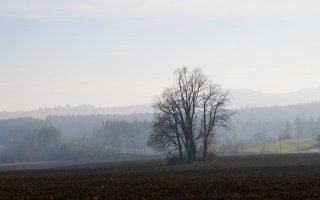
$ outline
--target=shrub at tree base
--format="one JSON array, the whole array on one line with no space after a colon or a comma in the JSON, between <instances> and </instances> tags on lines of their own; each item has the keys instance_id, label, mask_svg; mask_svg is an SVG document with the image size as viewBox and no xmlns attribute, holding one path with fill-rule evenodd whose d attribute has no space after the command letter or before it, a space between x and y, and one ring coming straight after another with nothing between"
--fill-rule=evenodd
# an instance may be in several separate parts
<instances>
[{"instance_id":1,"label":"shrub at tree base","mask_svg":"<svg viewBox=\"0 0 320 200\"><path fill-rule=\"evenodd\" d=\"M182 161L181 163L180 159L178 155L171 155L173 156L168 156L166 157L166 161L167 165L173 165L182 164Z\"/></svg>"}]
</instances>

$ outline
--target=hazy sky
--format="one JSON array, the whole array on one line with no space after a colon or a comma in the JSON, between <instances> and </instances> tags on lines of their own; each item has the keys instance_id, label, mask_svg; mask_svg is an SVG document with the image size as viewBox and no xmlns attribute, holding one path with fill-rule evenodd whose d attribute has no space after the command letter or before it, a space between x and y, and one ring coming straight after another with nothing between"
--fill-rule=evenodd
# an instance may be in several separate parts
<instances>
[{"instance_id":1,"label":"hazy sky","mask_svg":"<svg viewBox=\"0 0 320 200\"><path fill-rule=\"evenodd\" d=\"M173 78L172 74L177 67L186 66L190 68L199 67L217 83L228 89L239 88L246 88L268 93L292 92L304 88L312 88L320 86L320 0L223 0L219 1L161 0L130 1L118 0L111 1L105 0L0 0L0 111L10 111L27 110L68 104L72 106L87 104L104 107L131 105L151 102L154 96L159 95L165 87L171 85Z\"/></svg>"}]
</instances>

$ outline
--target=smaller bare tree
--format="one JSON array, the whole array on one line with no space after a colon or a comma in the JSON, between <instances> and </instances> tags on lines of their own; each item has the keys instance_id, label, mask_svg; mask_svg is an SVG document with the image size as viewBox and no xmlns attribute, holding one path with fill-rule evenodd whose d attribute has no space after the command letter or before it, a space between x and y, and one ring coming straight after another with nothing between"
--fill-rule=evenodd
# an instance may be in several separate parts
<instances>
[{"instance_id":1,"label":"smaller bare tree","mask_svg":"<svg viewBox=\"0 0 320 200\"><path fill-rule=\"evenodd\" d=\"M230 122L230 118L234 113L234 111L229 110L226 108L230 102L230 93L229 90L223 91L220 85L216 85L210 84L207 90L203 93L201 101L202 103L202 118L201 129L200 131L203 138L203 152L202 158L204 162L207 156L208 146L212 144L214 136L215 136L214 127L219 126L227 129L231 127Z\"/></svg>"}]
</instances>

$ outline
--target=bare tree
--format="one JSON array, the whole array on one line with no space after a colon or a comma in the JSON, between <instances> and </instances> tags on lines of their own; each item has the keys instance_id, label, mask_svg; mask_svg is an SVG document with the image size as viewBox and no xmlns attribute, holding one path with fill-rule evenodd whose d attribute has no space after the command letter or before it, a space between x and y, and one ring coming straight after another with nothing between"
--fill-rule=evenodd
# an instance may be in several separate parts
<instances>
[{"instance_id":1,"label":"bare tree","mask_svg":"<svg viewBox=\"0 0 320 200\"><path fill-rule=\"evenodd\" d=\"M199 108L201 99L200 96L202 92L206 89L208 83L208 79L203 74L200 69L195 69L191 74L186 67L183 67L177 70L176 70L175 74L177 78L177 93L179 97L178 102L177 100L176 106L178 111L180 124L183 134L187 143L186 147L188 155L188 161L192 162L196 160L196 155L197 151L196 144L196 140L200 139L201 135L200 131L195 131L197 128L197 108Z\"/></svg>"},{"instance_id":2,"label":"bare tree","mask_svg":"<svg viewBox=\"0 0 320 200\"><path fill-rule=\"evenodd\" d=\"M210 84L205 92L203 93L201 101L202 107L201 105L202 110L199 111L203 114L202 115L201 128L200 133L202 133L203 139L203 149L202 158L205 162L207 155L208 145L210 145L213 140L214 136L214 127L219 126L223 127L227 129L231 127L230 122L230 118L234 113L226 108L230 102L230 91L223 91L220 85L216 85Z\"/></svg>"},{"instance_id":3,"label":"bare tree","mask_svg":"<svg viewBox=\"0 0 320 200\"><path fill-rule=\"evenodd\" d=\"M226 107L230 103L229 91L223 91L219 85L215 85L202 73L200 69L195 69L190 73L186 67L182 67L175 71L176 81L174 86L166 89L161 96L156 98L153 106L155 110L155 119L148 144L158 150L171 152L178 151L182 162L183 156L186 152L188 162L192 162L196 160L197 153L201 148L203 160L206 160L208 146L214 137L214 126L221 126L226 128L230 127L229 121L232 114Z\"/></svg>"},{"instance_id":4,"label":"bare tree","mask_svg":"<svg viewBox=\"0 0 320 200\"><path fill-rule=\"evenodd\" d=\"M180 162L184 162L183 153L183 148L187 145L183 145L184 142L181 129L179 125L180 124L177 107L177 93L173 90L167 88L163 93L161 97L156 98L153 106L156 111L155 115L155 119L148 143L149 146L153 146L156 150L165 151L171 153L178 150L179 154Z\"/></svg>"}]
</instances>

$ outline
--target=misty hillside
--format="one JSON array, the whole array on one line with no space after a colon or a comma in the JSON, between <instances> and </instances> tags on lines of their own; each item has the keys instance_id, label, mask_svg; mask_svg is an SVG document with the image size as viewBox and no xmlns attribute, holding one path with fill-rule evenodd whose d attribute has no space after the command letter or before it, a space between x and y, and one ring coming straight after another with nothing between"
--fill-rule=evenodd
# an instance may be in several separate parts
<instances>
[{"instance_id":1,"label":"misty hillside","mask_svg":"<svg viewBox=\"0 0 320 200\"><path fill-rule=\"evenodd\" d=\"M233 120L245 121L258 122L266 121L270 122L283 121L288 121L286 120L292 121L298 116L305 119L309 119L309 117L313 117L315 119L319 117L320 117L320 102L315 102L311 103L299 104L284 106L261 107L244 108L236 110L236 114L233 116Z\"/></svg>"},{"instance_id":2,"label":"misty hillside","mask_svg":"<svg viewBox=\"0 0 320 200\"><path fill-rule=\"evenodd\" d=\"M286 106L258 107L244 108L235 110L236 114L231 118L234 126L229 132L218 128L218 132L221 141L228 137L233 137L235 134L238 138L245 138L249 140L251 139L254 133L265 131L271 137L277 137L284 127L286 122L289 121L292 125L297 116L302 119L305 124L311 117L317 122L320 115L320 102L313 103L299 104ZM41 120L30 118L21 118L5 120L0 120L0 143L4 145L9 138L20 138L27 133L43 126L52 125L66 134L77 135L81 135L84 133L90 133L95 129L99 128L103 122L110 121L123 121L130 122L137 121L144 122L142 121L151 122L153 119L153 113L133 113L135 114L115 115L117 114L107 115L100 114L96 115L78 115L71 114L65 115L46 115L45 120ZM100 109L89 106L84 106L84 108L90 108L94 110L98 110ZM73 111L82 109L77 107L75 108L66 108ZM315 134L308 136L308 138L313 138ZM64 107L55 108L57 109L64 110Z\"/></svg>"},{"instance_id":3,"label":"misty hillside","mask_svg":"<svg viewBox=\"0 0 320 200\"><path fill-rule=\"evenodd\" d=\"M235 89L231 90L232 94L232 100L230 108L235 109L240 109L255 107L265 107L284 106L296 104L302 104L314 102L320 102L320 87L312 89L303 89L292 93L282 94L270 94L258 92L252 90L242 89ZM0 112L0 119L4 119L22 117L32 117L41 119L45 119L49 115L67 115L71 114L78 115L90 115L94 114L105 115L110 115L114 114L119 115L123 115L135 113L153 113L153 110L150 104L134 105L131 106L115 107L98 108L91 105L87 105L83 104L83 105L72 107L68 105L64 106L57 106L53 108L39 108L38 110L15 112Z\"/></svg>"},{"instance_id":4,"label":"misty hillside","mask_svg":"<svg viewBox=\"0 0 320 200\"><path fill-rule=\"evenodd\" d=\"M301 118L303 129L303 138L309 138L307 139L315 138L320 132L320 102L315 102L313 103L300 104L285 106L259 107L244 108L235 110L237 112L232 117L233 127L227 131L222 128L217 128L218 138L220 142L227 140L234 142L238 140L245 140L249 141L253 139L255 134L265 132L266 134L266 139L275 139L283 135L287 122L290 123L293 128L290 134L290 138L295 138L296 135L294 127L294 123L297 117Z\"/></svg>"},{"instance_id":5,"label":"misty hillside","mask_svg":"<svg viewBox=\"0 0 320 200\"><path fill-rule=\"evenodd\" d=\"M93 131L93 129L99 128L103 122L110 121L120 121L131 122L135 121L144 122L144 121L151 122L153 118L153 114L147 113L134 113L136 114L122 115L67 115L63 116L53 115L48 115L46 119L46 121L47 121L53 124L52 125L60 130L65 133L75 135L79 135L85 133L89 133Z\"/></svg>"},{"instance_id":6,"label":"misty hillside","mask_svg":"<svg viewBox=\"0 0 320 200\"><path fill-rule=\"evenodd\" d=\"M298 91L290 93L279 93L281 94L273 93L263 93L251 90L243 89L235 89L231 90L232 94L232 100L231 107L236 109L248 107L254 107L277 106L283 106L295 104L299 104L315 102L320 102L320 87L315 88L310 88L302 89Z\"/></svg>"},{"instance_id":7,"label":"misty hillside","mask_svg":"<svg viewBox=\"0 0 320 200\"><path fill-rule=\"evenodd\" d=\"M73 107L67 105L63 107L61 106L57 106L53 108L40 108L37 110L26 111L16 112L0 112L0 119L4 119L22 117L32 117L41 119L45 119L48 115L58 115L62 116L67 115L91 115L93 114L98 115L96 114L103 115L124 115L136 113L152 113L152 109L150 105L148 104L130 106L116 107L98 108L94 106L90 105L86 105L84 104L79 106Z\"/></svg>"},{"instance_id":8,"label":"misty hillside","mask_svg":"<svg viewBox=\"0 0 320 200\"><path fill-rule=\"evenodd\" d=\"M261 107L256 107L246 108L235 110L237 112L232 117L232 121L235 123L268 123L285 122L289 121L293 122L296 118L298 116L303 119L308 120L311 116L316 120L320 115L320 103L308 103L306 104L301 104L285 106ZM95 128L100 127L101 123L107 121L124 121L128 122L137 121L144 121L151 122L153 119L153 113L133 113L135 114L117 115L116 114L110 115L63 115L65 116L57 115L48 115L46 118L47 121L60 130L67 133L74 134L79 134L85 132L90 132Z\"/></svg>"}]
</instances>

